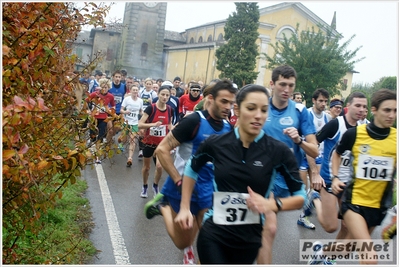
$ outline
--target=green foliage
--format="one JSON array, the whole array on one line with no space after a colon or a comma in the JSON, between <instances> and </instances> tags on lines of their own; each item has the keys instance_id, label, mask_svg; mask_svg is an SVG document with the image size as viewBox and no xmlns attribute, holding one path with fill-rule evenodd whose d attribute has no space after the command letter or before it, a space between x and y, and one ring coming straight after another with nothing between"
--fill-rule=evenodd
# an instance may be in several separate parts
<instances>
[{"instance_id":1,"label":"green foliage","mask_svg":"<svg viewBox=\"0 0 399 267\"><path fill-rule=\"evenodd\" d=\"M259 8L257 3L249 2L236 2L236 12L233 12L233 15L229 15L224 29L225 33L225 39L228 43L223 45L216 50L217 63L216 68L221 71L220 78L229 78L240 87L252 83L257 78L258 72L254 72L256 64L256 60L259 54L256 42L258 37L259 19Z\"/></svg>"},{"instance_id":2,"label":"green foliage","mask_svg":"<svg viewBox=\"0 0 399 267\"><path fill-rule=\"evenodd\" d=\"M72 2L2 2L3 26L2 52L3 50L2 117L3 133L2 137L3 152L2 156L3 167L2 171L3 192L2 196L3 206L2 212L3 224L3 262L8 264L21 263L27 251L43 251L52 244L46 244L48 240L32 243L40 234L44 218L62 225L66 218L47 213L63 195L63 191L67 185L74 184L85 166L94 161L95 157L86 144L85 133L88 129L83 129L82 122L88 119L92 121L91 115L76 108L82 106L78 100L85 90L73 74L76 56L70 56L72 52L71 44L84 25L104 25L104 19L110 6L86 2L78 9ZM109 147L105 148L96 143L98 155L109 155ZM49 262L56 263L59 257L52 258L48 255L36 255ZM65 237L72 240L73 234ZM42 262L38 259L33 262Z\"/></svg>"},{"instance_id":3,"label":"green foliage","mask_svg":"<svg viewBox=\"0 0 399 267\"><path fill-rule=\"evenodd\" d=\"M54 208L49 209L47 213L42 215L40 219L35 222L35 230L24 230L24 234L14 244L13 258L14 264L85 264L96 253L96 249L88 239L88 235L92 228L92 222L91 214L89 210L89 201L83 195L87 185L85 181L78 179L75 184L67 187L64 191L63 198L56 201ZM13 233L7 230L8 228L3 226L3 242L9 240L8 236ZM21 220L18 224L24 224ZM8 264L8 261L3 262Z\"/></svg>"},{"instance_id":4,"label":"green foliage","mask_svg":"<svg viewBox=\"0 0 399 267\"><path fill-rule=\"evenodd\" d=\"M341 37L336 35L331 31L324 32L319 29L317 33L314 28L310 31L305 31L299 32L299 24L297 24L296 32L288 39L284 34L284 40L278 41L274 44L270 44L276 53L271 57L265 53L261 55L266 58L269 63L264 68L272 69L280 65L287 64L293 67L296 71L298 76L296 84L296 89L304 94L307 103L311 103L311 97L314 91L318 88L325 88L332 95L340 94L341 89L346 89L342 80L346 73L354 69L354 64L364 59L354 60L354 59L361 46L353 51L347 51L348 46L355 36L355 35L341 45L339 43Z\"/></svg>"}]
</instances>

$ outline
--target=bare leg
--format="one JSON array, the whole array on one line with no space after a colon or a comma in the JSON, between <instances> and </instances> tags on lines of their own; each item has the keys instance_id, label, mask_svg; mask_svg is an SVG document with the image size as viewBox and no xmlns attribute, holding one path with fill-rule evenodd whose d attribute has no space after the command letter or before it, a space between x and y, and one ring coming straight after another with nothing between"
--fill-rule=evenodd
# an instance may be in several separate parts
<instances>
[{"instance_id":1,"label":"bare leg","mask_svg":"<svg viewBox=\"0 0 399 267\"><path fill-rule=\"evenodd\" d=\"M321 225L326 232L331 233L335 232L338 228L339 224L339 221L337 217L338 211L337 197L334 195L327 192L325 188L320 189L320 197L322 200L321 202L320 199L316 199L313 201L317 213L317 217Z\"/></svg>"},{"instance_id":2,"label":"bare leg","mask_svg":"<svg viewBox=\"0 0 399 267\"><path fill-rule=\"evenodd\" d=\"M274 240L277 230L277 217L275 213L271 211L267 213L266 212L265 217L266 219L263 227L262 236L262 246L259 250L257 258L257 264L271 264L272 262L272 248Z\"/></svg>"},{"instance_id":3,"label":"bare leg","mask_svg":"<svg viewBox=\"0 0 399 267\"><path fill-rule=\"evenodd\" d=\"M161 164L160 163L160 162L157 158L156 161L156 166L154 181L155 184L158 184L161 178L163 169Z\"/></svg>"},{"instance_id":4,"label":"bare leg","mask_svg":"<svg viewBox=\"0 0 399 267\"><path fill-rule=\"evenodd\" d=\"M127 156L131 159L132 159L135 148L135 136L134 134L130 134L129 147L129 156Z\"/></svg>"},{"instance_id":5,"label":"bare leg","mask_svg":"<svg viewBox=\"0 0 399 267\"><path fill-rule=\"evenodd\" d=\"M175 211L168 205L167 205L160 208L165 224L166 229L170 237L177 248L182 250L187 247L192 245L196 236L198 232L198 224L194 222L193 228L187 230L183 230L180 225L174 222L174 220L177 215Z\"/></svg>"},{"instance_id":6,"label":"bare leg","mask_svg":"<svg viewBox=\"0 0 399 267\"><path fill-rule=\"evenodd\" d=\"M348 231L353 239L363 239L372 241L371 240L371 234L374 229L374 227L368 228L366 222L363 217L359 214L351 210L347 210L344 215L344 220L347 227ZM377 265L379 261L372 259L368 260L360 260L360 264L366 264ZM372 258L372 255L376 253L373 251L368 251L368 257Z\"/></svg>"},{"instance_id":7,"label":"bare leg","mask_svg":"<svg viewBox=\"0 0 399 267\"><path fill-rule=\"evenodd\" d=\"M143 163L142 171L143 185L147 185L148 183L149 172L151 163L151 157L149 158L144 158Z\"/></svg>"}]
</instances>

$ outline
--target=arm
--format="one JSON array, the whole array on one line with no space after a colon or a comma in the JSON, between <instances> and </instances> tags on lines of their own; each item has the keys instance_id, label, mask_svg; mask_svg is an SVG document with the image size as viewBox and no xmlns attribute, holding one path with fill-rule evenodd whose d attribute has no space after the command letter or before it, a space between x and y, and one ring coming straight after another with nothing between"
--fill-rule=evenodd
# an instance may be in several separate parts
<instances>
[{"instance_id":1,"label":"arm","mask_svg":"<svg viewBox=\"0 0 399 267\"><path fill-rule=\"evenodd\" d=\"M182 196L180 204L180 210L176 217L174 221L179 224L184 229L189 229L193 227L193 216L190 210L190 205L192 193L196 183L196 180L190 177L185 175L183 179L184 179L184 183L182 185Z\"/></svg>"},{"instance_id":2,"label":"arm","mask_svg":"<svg viewBox=\"0 0 399 267\"><path fill-rule=\"evenodd\" d=\"M334 194L337 194L341 192L346 185L340 179L339 174L340 174L339 170L341 166L342 159L342 155L347 151L351 151L356 140L356 127L347 130L343 135L335 150L332 152L331 161L332 165L331 168L332 174L331 172L332 178L331 176L332 183L331 188Z\"/></svg>"},{"instance_id":3,"label":"arm","mask_svg":"<svg viewBox=\"0 0 399 267\"><path fill-rule=\"evenodd\" d=\"M302 141L301 137L298 132L298 130L294 127L289 127L285 129L284 128L283 133L289 136L295 144L299 145L305 152L306 154L311 156L312 157L317 157L319 153L318 150L317 142L315 137L314 134L310 134L305 137L305 141Z\"/></svg>"},{"instance_id":4,"label":"arm","mask_svg":"<svg viewBox=\"0 0 399 267\"><path fill-rule=\"evenodd\" d=\"M196 183L198 177L198 173L203 166L208 162L211 161L213 162L213 158L207 153L212 149L212 144L207 145L210 137L201 143L195 154L188 160L184 170L184 174L182 186L182 196L180 204L180 210L178 214L175 219L175 222L179 224L183 229L187 229L192 228L193 222L193 216L190 211L190 205L192 193Z\"/></svg>"},{"instance_id":5,"label":"arm","mask_svg":"<svg viewBox=\"0 0 399 267\"><path fill-rule=\"evenodd\" d=\"M332 184L331 186L333 193L337 195L338 194L344 189L345 185L346 184L339 180L338 174L339 172L339 167L341 163L341 156L334 150L331 157L332 169Z\"/></svg>"},{"instance_id":6,"label":"arm","mask_svg":"<svg viewBox=\"0 0 399 267\"><path fill-rule=\"evenodd\" d=\"M273 198L266 198L255 192L248 186L247 189L248 189L249 197L246 201L249 209L260 214L265 214L269 211L272 211L276 213L279 211L294 210L302 208L304 201L304 197L299 195L282 198L280 200L282 204L280 209L278 208L276 200Z\"/></svg>"},{"instance_id":7,"label":"arm","mask_svg":"<svg viewBox=\"0 0 399 267\"><path fill-rule=\"evenodd\" d=\"M140 130L143 129L147 129L151 127L157 127L161 125L162 125L162 123L161 121L155 122L146 123L146 121L149 116L147 113L144 113L138 123L138 127Z\"/></svg>"},{"instance_id":8,"label":"arm","mask_svg":"<svg viewBox=\"0 0 399 267\"><path fill-rule=\"evenodd\" d=\"M155 153L162 166L169 175L174 182L175 184L182 179L179 173L174 165L172 157L170 155L170 151L179 146L180 142L175 138L172 132L169 132L166 136L157 147L155 151Z\"/></svg>"}]
</instances>

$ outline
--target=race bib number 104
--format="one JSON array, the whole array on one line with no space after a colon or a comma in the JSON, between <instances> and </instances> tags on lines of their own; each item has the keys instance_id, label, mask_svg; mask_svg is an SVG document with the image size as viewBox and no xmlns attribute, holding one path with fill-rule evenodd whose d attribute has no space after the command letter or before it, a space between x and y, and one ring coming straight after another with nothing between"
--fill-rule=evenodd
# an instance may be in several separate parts
<instances>
[{"instance_id":1,"label":"race bib number 104","mask_svg":"<svg viewBox=\"0 0 399 267\"><path fill-rule=\"evenodd\" d=\"M376 156L364 155L360 155L359 157L357 170L356 174L356 178L369 180L388 181L392 179L394 166L394 162L393 158L389 157Z\"/></svg>"},{"instance_id":2,"label":"race bib number 104","mask_svg":"<svg viewBox=\"0 0 399 267\"><path fill-rule=\"evenodd\" d=\"M214 192L213 207L214 212L213 215L213 220L215 224L226 225L260 224L260 215L248 209L246 204L246 200L250 195L246 193L226 192Z\"/></svg>"}]
</instances>

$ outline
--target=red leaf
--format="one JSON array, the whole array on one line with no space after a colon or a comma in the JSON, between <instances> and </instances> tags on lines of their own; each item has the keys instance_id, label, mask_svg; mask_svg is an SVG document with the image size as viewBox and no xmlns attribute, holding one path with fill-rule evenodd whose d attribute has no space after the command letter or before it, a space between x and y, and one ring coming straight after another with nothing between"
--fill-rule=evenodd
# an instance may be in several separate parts
<instances>
[{"instance_id":1,"label":"red leaf","mask_svg":"<svg viewBox=\"0 0 399 267\"><path fill-rule=\"evenodd\" d=\"M48 111L51 110L44 105L44 101L43 99L39 97L38 99L37 97L38 105L39 103L39 108L44 111Z\"/></svg>"},{"instance_id":2,"label":"red leaf","mask_svg":"<svg viewBox=\"0 0 399 267\"><path fill-rule=\"evenodd\" d=\"M12 140L12 142L13 144L18 143L20 139L20 135L18 131L14 136Z\"/></svg>"},{"instance_id":3,"label":"red leaf","mask_svg":"<svg viewBox=\"0 0 399 267\"><path fill-rule=\"evenodd\" d=\"M20 149L18 153L19 154L25 154L29 149L29 148L27 144L24 144Z\"/></svg>"}]
</instances>

